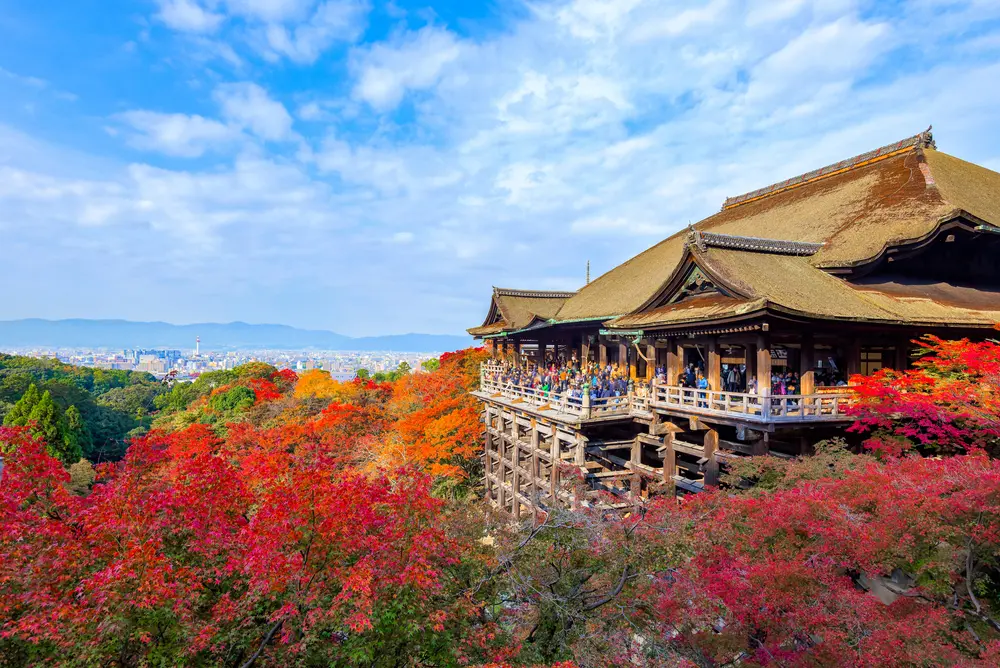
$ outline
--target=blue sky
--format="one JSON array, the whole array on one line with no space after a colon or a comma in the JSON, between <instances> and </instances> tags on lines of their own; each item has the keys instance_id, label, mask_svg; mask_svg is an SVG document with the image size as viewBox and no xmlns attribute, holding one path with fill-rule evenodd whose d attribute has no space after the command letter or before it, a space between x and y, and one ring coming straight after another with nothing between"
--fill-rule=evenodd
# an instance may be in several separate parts
<instances>
[{"instance_id":1,"label":"blue sky","mask_svg":"<svg viewBox=\"0 0 1000 668\"><path fill-rule=\"evenodd\" d=\"M459 333L484 317L492 286L572 290L583 284L587 259L595 276L719 207L726 198L919 132L933 122L939 149L1000 171L1000 3L995 0L765 0L634 0L387 2L376 0L50 0L4 0L0 13L0 319L84 317L186 322L239 320L324 328L354 335L410 332Z\"/></svg>"}]
</instances>

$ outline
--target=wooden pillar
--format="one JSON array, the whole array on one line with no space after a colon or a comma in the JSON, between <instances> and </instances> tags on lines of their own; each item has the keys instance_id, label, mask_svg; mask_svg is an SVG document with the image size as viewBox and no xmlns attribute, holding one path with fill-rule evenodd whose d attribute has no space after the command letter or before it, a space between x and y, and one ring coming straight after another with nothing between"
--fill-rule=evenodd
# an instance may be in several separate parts
<instances>
[{"instance_id":1,"label":"wooden pillar","mask_svg":"<svg viewBox=\"0 0 1000 668\"><path fill-rule=\"evenodd\" d=\"M903 337L897 341L895 348L895 363L894 368L898 371L905 371L909 365L909 338Z\"/></svg>"},{"instance_id":2,"label":"wooden pillar","mask_svg":"<svg viewBox=\"0 0 1000 668\"><path fill-rule=\"evenodd\" d=\"M675 386L679 385L679 378L683 364L683 348L679 340L674 339L670 339L668 343L667 364L667 384L671 386Z\"/></svg>"},{"instance_id":3,"label":"wooden pillar","mask_svg":"<svg viewBox=\"0 0 1000 668\"><path fill-rule=\"evenodd\" d=\"M717 486L719 481L719 469L718 462L715 455L718 449L719 439L718 432L713 429L709 429L704 436L704 456L707 460L705 464L705 475L704 482L706 486Z\"/></svg>"},{"instance_id":4,"label":"wooden pillar","mask_svg":"<svg viewBox=\"0 0 1000 668\"><path fill-rule=\"evenodd\" d=\"M646 347L646 373L645 377L647 381L651 381L655 377L656 363L656 347L650 342Z\"/></svg>"},{"instance_id":5,"label":"wooden pillar","mask_svg":"<svg viewBox=\"0 0 1000 668\"><path fill-rule=\"evenodd\" d=\"M579 466L584 466L586 462L585 454L586 440L584 436L578 433L576 439L574 463Z\"/></svg>"},{"instance_id":6,"label":"wooden pillar","mask_svg":"<svg viewBox=\"0 0 1000 668\"><path fill-rule=\"evenodd\" d=\"M521 485L520 468L520 456L521 452L519 431L516 414L512 414L511 432L512 438L512 488L511 501L512 503L511 512L515 520L519 520L521 516L521 502L519 497Z\"/></svg>"},{"instance_id":7,"label":"wooden pillar","mask_svg":"<svg viewBox=\"0 0 1000 668\"><path fill-rule=\"evenodd\" d=\"M808 395L815 393L815 351L813 335L810 331L803 335L800 354L800 385L799 394Z\"/></svg>"},{"instance_id":8,"label":"wooden pillar","mask_svg":"<svg viewBox=\"0 0 1000 668\"><path fill-rule=\"evenodd\" d=\"M850 377L860 373L860 361L861 347L858 338L853 338L846 344L845 351L845 380L850 381Z\"/></svg>"},{"instance_id":9,"label":"wooden pillar","mask_svg":"<svg viewBox=\"0 0 1000 668\"><path fill-rule=\"evenodd\" d=\"M757 338L756 349L756 374L758 391L758 395L763 396L769 396L771 388L771 358L770 339L768 333L760 333Z\"/></svg>"},{"instance_id":10,"label":"wooden pillar","mask_svg":"<svg viewBox=\"0 0 1000 668\"><path fill-rule=\"evenodd\" d=\"M521 349L520 339L514 339L512 343L513 347L513 361L515 365L520 366L522 362Z\"/></svg>"},{"instance_id":11,"label":"wooden pillar","mask_svg":"<svg viewBox=\"0 0 1000 668\"><path fill-rule=\"evenodd\" d=\"M722 389L721 368L721 357L718 344L718 338L714 336L708 340L707 348L706 371L709 388L714 391L719 391Z\"/></svg>"},{"instance_id":12,"label":"wooden pillar","mask_svg":"<svg viewBox=\"0 0 1000 668\"><path fill-rule=\"evenodd\" d=\"M665 447L663 459L662 477L667 491L671 493L675 493L675 482L672 477L676 474L676 454L674 450L674 432L669 432L664 435L664 441Z\"/></svg>"},{"instance_id":13,"label":"wooden pillar","mask_svg":"<svg viewBox=\"0 0 1000 668\"><path fill-rule=\"evenodd\" d=\"M641 495L641 479L639 475L639 469L638 465L641 461L641 443L638 436L633 438L630 458L632 474L630 481L630 494L633 503L637 503Z\"/></svg>"},{"instance_id":14,"label":"wooden pillar","mask_svg":"<svg viewBox=\"0 0 1000 668\"><path fill-rule=\"evenodd\" d=\"M531 426L531 477L529 494L528 495L532 502L532 516L537 519L539 500L539 458L538 454L540 445L538 427L536 419L532 418L530 422Z\"/></svg>"},{"instance_id":15,"label":"wooden pillar","mask_svg":"<svg viewBox=\"0 0 1000 668\"><path fill-rule=\"evenodd\" d=\"M498 465L496 473L497 483L497 506L502 510L506 511L506 468L507 446L507 438L504 429L504 411L502 408L498 410L497 418L498 456Z\"/></svg>"},{"instance_id":16,"label":"wooden pillar","mask_svg":"<svg viewBox=\"0 0 1000 668\"><path fill-rule=\"evenodd\" d=\"M486 404L484 413L485 431L485 441L484 445L485 459L485 491L487 500L492 502L494 499L493 486L490 478L493 473L493 461L491 455L492 429L491 421L492 411L490 406Z\"/></svg>"},{"instance_id":17,"label":"wooden pillar","mask_svg":"<svg viewBox=\"0 0 1000 668\"><path fill-rule=\"evenodd\" d=\"M607 354L607 345L606 341L602 337L598 343L599 349L599 364L602 368L607 366L608 361Z\"/></svg>"},{"instance_id":18,"label":"wooden pillar","mask_svg":"<svg viewBox=\"0 0 1000 668\"><path fill-rule=\"evenodd\" d=\"M618 356L619 354L618 363L619 367L624 367L628 373L629 377L634 377L634 371L629 363L628 358L629 349L626 343L622 342L618 344Z\"/></svg>"},{"instance_id":19,"label":"wooden pillar","mask_svg":"<svg viewBox=\"0 0 1000 668\"><path fill-rule=\"evenodd\" d=\"M582 370L589 363L590 351L590 346L589 335L583 333L581 342L580 361L580 366Z\"/></svg>"},{"instance_id":20,"label":"wooden pillar","mask_svg":"<svg viewBox=\"0 0 1000 668\"><path fill-rule=\"evenodd\" d=\"M557 430L554 423L552 426L552 435L550 445L550 495L552 504L556 505L558 501L559 473L559 466L561 461L559 443Z\"/></svg>"}]
</instances>

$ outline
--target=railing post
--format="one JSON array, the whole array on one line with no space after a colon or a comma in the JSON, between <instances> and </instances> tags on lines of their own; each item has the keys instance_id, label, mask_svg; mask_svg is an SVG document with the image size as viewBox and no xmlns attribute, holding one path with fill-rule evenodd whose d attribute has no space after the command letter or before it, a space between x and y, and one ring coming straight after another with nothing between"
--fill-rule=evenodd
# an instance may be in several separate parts
<instances>
[{"instance_id":1,"label":"railing post","mask_svg":"<svg viewBox=\"0 0 1000 668\"><path fill-rule=\"evenodd\" d=\"M766 421L770 420L771 413L770 394L770 389L767 387L759 387L758 393L761 410L761 416L762 420Z\"/></svg>"}]
</instances>

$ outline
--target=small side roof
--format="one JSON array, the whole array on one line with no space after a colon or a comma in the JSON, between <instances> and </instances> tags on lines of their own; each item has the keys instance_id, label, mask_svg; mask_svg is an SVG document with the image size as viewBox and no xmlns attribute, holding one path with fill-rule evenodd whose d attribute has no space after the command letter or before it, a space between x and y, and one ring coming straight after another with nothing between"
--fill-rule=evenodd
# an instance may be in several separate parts
<instances>
[{"instance_id":1,"label":"small side roof","mask_svg":"<svg viewBox=\"0 0 1000 668\"><path fill-rule=\"evenodd\" d=\"M550 320L566 300L576 293L571 292L557 291L521 290L494 287L489 311L482 325L467 330L470 335L479 337L493 335L509 331L516 331L527 327L538 320Z\"/></svg>"}]
</instances>

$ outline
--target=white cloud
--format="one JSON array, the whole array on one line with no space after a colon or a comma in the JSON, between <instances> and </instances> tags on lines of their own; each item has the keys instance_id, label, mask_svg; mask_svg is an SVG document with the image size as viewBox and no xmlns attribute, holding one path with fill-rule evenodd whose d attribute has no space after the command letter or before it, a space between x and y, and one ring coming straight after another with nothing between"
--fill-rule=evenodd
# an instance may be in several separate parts
<instances>
[{"instance_id":1,"label":"white cloud","mask_svg":"<svg viewBox=\"0 0 1000 668\"><path fill-rule=\"evenodd\" d=\"M316 0L224 0L230 14L250 17L269 22L278 22L305 19Z\"/></svg>"},{"instance_id":2,"label":"white cloud","mask_svg":"<svg viewBox=\"0 0 1000 668\"><path fill-rule=\"evenodd\" d=\"M388 44L378 44L357 53L355 66L359 79L353 93L355 98L362 100L379 110L385 111L397 106L408 90L420 90L430 88L438 82L445 67L460 57L461 50L460 45L454 34L446 30L428 26L414 33L405 33L397 36Z\"/></svg>"},{"instance_id":3,"label":"white cloud","mask_svg":"<svg viewBox=\"0 0 1000 668\"><path fill-rule=\"evenodd\" d=\"M41 78L30 76L20 75L0 67L0 77L6 78L20 83L33 88L41 89L48 86L48 82Z\"/></svg>"},{"instance_id":4,"label":"white cloud","mask_svg":"<svg viewBox=\"0 0 1000 668\"><path fill-rule=\"evenodd\" d=\"M292 133L292 117L281 103L272 99L262 87L253 83L222 84L215 90L215 98L220 105L222 116L233 124L248 130L262 139L276 141L289 138Z\"/></svg>"},{"instance_id":5,"label":"white cloud","mask_svg":"<svg viewBox=\"0 0 1000 668\"><path fill-rule=\"evenodd\" d=\"M323 51L336 42L352 42L363 33L369 6L366 0L328 0L319 5L308 21L291 27L278 23L269 23L264 30L267 51L276 56L283 56L297 63L313 63Z\"/></svg>"},{"instance_id":6,"label":"white cloud","mask_svg":"<svg viewBox=\"0 0 1000 668\"><path fill-rule=\"evenodd\" d=\"M202 33L215 31L224 20L224 15L207 10L196 0L158 0L159 8L157 18L169 27L180 31Z\"/></svg>"},{"instance_id":7,"label":"white cloud","mask_svg":"<svg viewBox=\"0 0 1000 668\"><path fill-rule=\"evenodd\" d=\"M143 110L134 110L118 114L115 119L129 126L133 132L129 134L127 142L135 148L158 151L169 155L181 157L199 157L207 151L231 143L239 137L239 130L220 122L197 115L161 113Z\"/></svg>"},{"instance_id":8,"label":"white cloud","mask_svg":"<svg viewBox=\"0 0 1000 668\"><path fill-rule=\"evenodd\" d=\"M149 295L190 276L200 300L161 296L176 309L211 308L209 316L279 321L322 312L323 326L389 331L401 322L416 330L458 331L481 318L492 284L545 288L579 288L588 258L596 276L676 230L718 210L725 197L754 189L919 131L932 122L941 149L979 163L1000 165L1000 135L995 131L1000 67L988 18L1000 9L996 3L919 0L889 10L872 0L699 0L584 0L532 3L530 12L485 30L450 31L436 24L354 48L346 61L325 60L314 69L300 68L335 42L360 34L364 12L315 40L298 30L316 20L319 2L206 3L200 6L227 17L226 27L198 40L230 44L244 57L247 44L283 63L254 65L254 80L268 82L271 94L246 82L218 87L219 118L163 114L148 117L143 132L119 117L123 138L190 154L219 151L211 169L170 170L151 164L66 168L60 160L36 164L47 151L0 143L0 226L11 263L0 265L0 281L16 279L20 259L57 252L43 241L113 249L142 264ZM289 294L323 309L305 309L290 303ZM69 267L86 260L70 254L57 256ZM76 273L103 276L103 264ZM37 303L59 302L54 294L33 297ZM282 101L293 101L298 128ZM984 47L973 51L963 45L974 38Z\"/></svg>"}]
</instances>

